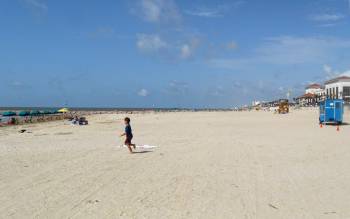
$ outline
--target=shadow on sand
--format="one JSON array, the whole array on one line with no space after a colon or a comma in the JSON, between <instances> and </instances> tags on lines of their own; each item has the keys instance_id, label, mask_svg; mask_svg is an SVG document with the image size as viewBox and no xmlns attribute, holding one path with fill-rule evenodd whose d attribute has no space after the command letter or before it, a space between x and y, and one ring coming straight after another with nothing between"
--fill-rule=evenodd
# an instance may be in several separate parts
<instances>
[{"instance_id":1,"label":"shadow on sand","mask_svg":"<svg viewBox=\"0 0 350 219\"><path fill-rule=\"evenodd\" d=\"M344 122L340 124L330 123L325 125L329 126L346 126L350 125L349 123Z\"/></svg>"},{"instance_id":2,"label":"shadow on sand","mask_svg":"<svg viewBox=\"0 0 350 219\"><path fill-rule=\"evenodd\" d=\"M133 151L133 154L142 154L147 153L151 153L154 151Z\"/></svg>"}]
</instances>

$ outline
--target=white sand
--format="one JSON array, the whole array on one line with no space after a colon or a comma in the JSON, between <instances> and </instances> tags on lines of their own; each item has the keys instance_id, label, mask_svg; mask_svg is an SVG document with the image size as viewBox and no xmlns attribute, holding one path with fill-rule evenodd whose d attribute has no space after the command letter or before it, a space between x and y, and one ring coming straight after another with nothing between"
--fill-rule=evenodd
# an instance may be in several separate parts
<instances>
[{"instance_id":1,"label":"white sand","mask_svg":"<svg viewBox=\"0 0 350 219\"><path fill-rule=\"evenodd\" d=\"M127 149L118 147L123 143L117 136L122 130L122 115L99 115L89 118L90 125L85 127L66 125L62 122L58 122L0 129L0 218L244 218L289 218L293 219L312 218L318 219L341 218L350 218L350 125L342 126L339 133L335 127L318 128L317 111L306 110L293 112L287 115L276 115L266 112L161 113L157 114L131 115L136 143L159 146L150 153L128 154ZM32 133L21 134L16 132L23 127Z\"/></svg>"}]
</instances>

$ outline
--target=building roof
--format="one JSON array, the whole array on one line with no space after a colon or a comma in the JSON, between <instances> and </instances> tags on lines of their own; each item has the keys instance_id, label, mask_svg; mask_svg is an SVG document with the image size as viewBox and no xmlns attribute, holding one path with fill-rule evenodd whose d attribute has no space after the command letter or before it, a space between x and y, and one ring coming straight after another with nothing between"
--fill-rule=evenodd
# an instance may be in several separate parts
<instances>
[{"instance_id":1,"label":"building roof","mask_svg":"<svg viewBox=\"0 0 350 219\"><path fill-rule=\"evenodd\" d=\"M306 89L319 89L323 87L319 84L313 83L315 84L311 84L306 87Z\"/></svg>"},{"instance_id":2,"label":"building roof","mask_svg":"<svg viewBox=\"0 0 350 219\"><path fill-rule=\"evenodd\" d=\"M341 77L337 77L333 79L329 80L325 82L325 85L339 82L350 82L350 77L346 76L339 76Z\"/></svg>"},{"instance_id":3,"label":"building roof","mask_svg":"<svg viewBox=\"0 0 350 219\"><path fill-rule=\"evenodd\" d=\"M308 93L305 94L296 98L297 99L302 99L315 98L316 96L316 94Z\"/></svg>"}]
</instances>

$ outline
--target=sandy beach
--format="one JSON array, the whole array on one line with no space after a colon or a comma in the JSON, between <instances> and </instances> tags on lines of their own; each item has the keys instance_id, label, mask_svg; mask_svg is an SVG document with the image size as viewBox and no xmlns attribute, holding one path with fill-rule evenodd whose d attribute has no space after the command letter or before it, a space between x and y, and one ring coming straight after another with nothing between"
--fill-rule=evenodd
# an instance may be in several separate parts
<instances>
[{"instance_id":1,"label":"sandy beach","mask_svg":"<svg viewBox=\"0 0 350 219\"><path fill-rule=\"evenodd\" d=\"M319 127L317 120L318 112L314 110L298 110L285 115L279 115L268 112L179 112L136 114L130 115L136 143L159 146L148 152L129 154L126 148L121 148L122 139L117 136L123 131L122 114L110 114L89 116L89 126L73 126L64 121L0 128L0 218L235 218L239 219L262 218L288 218L292 219L313 218L319 219L340 218L350 218L350 125L342 125L338 133L335 126ZM22 129L27 129L25 133L18 133ZM350 121L348 111L346 121Z\"/></svg>"}]
</instances>

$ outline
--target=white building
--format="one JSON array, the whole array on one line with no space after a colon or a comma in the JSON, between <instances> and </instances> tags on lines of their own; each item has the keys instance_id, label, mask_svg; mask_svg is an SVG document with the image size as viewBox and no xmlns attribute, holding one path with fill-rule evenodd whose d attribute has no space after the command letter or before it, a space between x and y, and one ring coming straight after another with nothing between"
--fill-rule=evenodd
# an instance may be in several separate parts
<instances>
[{"instance_id":1,"label":"white building","mask_svg":"<svg viewBox=\"0 0 350 219\"><path fill-rule=\"evenodd\" d=\"M325 90L323 88L320 84L311 84L307 86L305 90L305 94L313 94L319 96L323 96L325 94Z\"/></svg>"},{"instance_id":2,"label":"white building","mask_svg":"<svg viewBox=\"0 0 350 219\"><path fill-rule=\"evenodd\" d=\"M350 102L350 77L345 76L341 76L327 81L325 82L325 86L326 96L330 98L338 99L342 99L346 101L346 102Z\"/></svg>"},{"instance_id":3,"label":"white building","mask_svg":"<svg viewBox=\"0 0 350 219\"><path fill-rule=\"evenodd\" d=\"M259 101L252 101L252 106L257 106L261 104L263 102Z\"/></svg>"}]
</instances>

